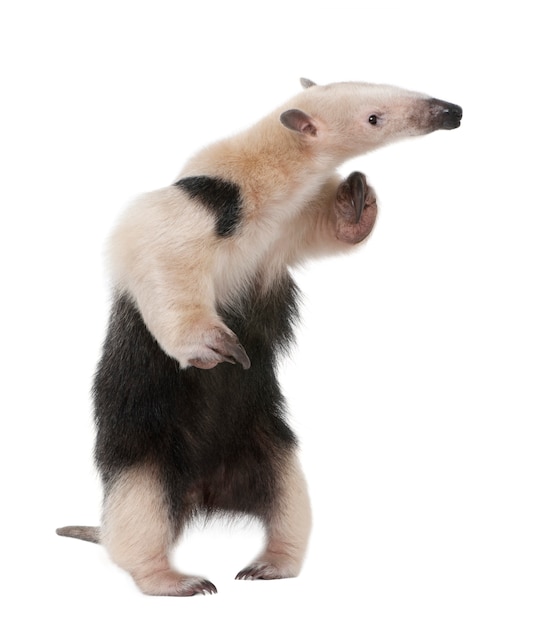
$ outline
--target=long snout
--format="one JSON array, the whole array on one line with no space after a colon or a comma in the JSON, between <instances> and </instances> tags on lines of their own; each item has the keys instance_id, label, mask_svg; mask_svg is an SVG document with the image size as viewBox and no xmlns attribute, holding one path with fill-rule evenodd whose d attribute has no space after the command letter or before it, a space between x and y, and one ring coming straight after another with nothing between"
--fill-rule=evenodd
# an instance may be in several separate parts
<instances>
[{"instance_id":1,"label":"long snout","mask_svg":"<svg viewBox=\"0 0 558 626\"><path fill-rule=\"evenodd\" d=\"M433 127L433 130L444 129L454 129L459 127L462 119L463 112L461 107L455 104L436 99L431 99L429 102L429 110Z\"/></svg>"}]
</instances>

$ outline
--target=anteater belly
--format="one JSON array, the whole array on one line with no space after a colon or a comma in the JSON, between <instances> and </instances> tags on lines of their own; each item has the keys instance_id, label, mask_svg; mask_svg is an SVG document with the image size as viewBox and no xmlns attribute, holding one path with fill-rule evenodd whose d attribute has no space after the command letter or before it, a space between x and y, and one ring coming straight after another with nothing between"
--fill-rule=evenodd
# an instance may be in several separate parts
<instances>
[{"instance_id":1,"label":"anteater belly","mask_svg":"<svg viewBox=\"0 0 558 626\"><path fill-rule=\"evenodd\" d=\"M274 288L261 295L255 286L233 311L220 311L224 321L238 336L253 362L249 370L225 363L211 370L181 369L176 361L164 353L146 327L137 308L128 296L121 294L115 298L102 356L95 377L93 392L97 432L96 459L103 478L108 480L122 469L138 464L151 463L164 468L169 478L185 485L200 484L209 477L238 474L238 479L260 467L263 472L295 444L294 436L286 423L284 401L276 379L277 355L291 342L292 324L296 316L296 286L287 274Z\"/></svg>"}]
</instances>

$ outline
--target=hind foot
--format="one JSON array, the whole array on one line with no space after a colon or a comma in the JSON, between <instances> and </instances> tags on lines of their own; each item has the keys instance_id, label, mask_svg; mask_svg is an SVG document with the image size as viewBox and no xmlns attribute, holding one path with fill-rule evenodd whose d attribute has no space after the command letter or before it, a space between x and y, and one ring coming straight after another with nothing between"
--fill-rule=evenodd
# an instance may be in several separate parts
<instances>
[{"instance_id":1,"label":"hind foot","mask_svg":"<svg viewBox=\"0 0 558 626\"><path fill-rule=\"evenodd\" d=\"M284 575L275 565L267 563L255 563L240 571L236 576L236 580L271 580L292 577L291 575Z\"/></svg>"},{"instance_id":2,"label":"hind foot","mask_svg":"<svg viewBox=\"0 0 558 626\"><path fill-rule=\"evenodd\" d=\"M139 578L135 578L135 582L143 593L147 595L162 596L193 596L199 594L205 595L217 593L216 587L209 581L200 577L181 574L172 570L168 570L158 572Z\"/></svg>"},{"instance_id":3,"label":"hind foot","mask_svg":"<svg viewBox=\"0 0 558 626\"><path fill-rule=\"evenodd\" d=\"M271 580L296 577L300 570L300 565L297 566L291 559L282 555L263 555L236 575L236 580Z\"/></svg>"}]
</instances>

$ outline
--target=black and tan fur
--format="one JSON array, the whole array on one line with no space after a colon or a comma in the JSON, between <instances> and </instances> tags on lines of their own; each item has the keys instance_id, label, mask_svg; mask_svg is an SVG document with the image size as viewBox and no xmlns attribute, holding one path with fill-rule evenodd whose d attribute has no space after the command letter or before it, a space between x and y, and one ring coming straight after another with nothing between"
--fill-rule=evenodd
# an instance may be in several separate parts
<instances>
[{"instance_id":1,"label":"black and tan fur","mask_svg":"<svg viewBox=\"0 0 558 626\"><path fill-rule=\"evenodd\" d=\"M285 402L277 381L277 360L292 342L299 293L288 269L309 257L345 251L366 239L376 222L376 199L363 174L355 172L343 181L334 171L345 160L400 138L458 126L462 112L457 106L393 87L343 82L323 87L303 80L304 91L249 130L207 148L189 161L173 185L141 196L126 212L111 238L110 251L114 285L114 301L103 352L93 384L97 433L95 458L106 493L101 527L65 527L57 533L104 544L114 562L127 570L144 593L158 595L190 595L217 591L208 580L174 571L169 556L185 525L198 514L242 514L259 517L268 532L265 549L237 577L243 579L292 577L300 572L312 523L306 485L297 460L296 439L285 419Z\"/></svg>"}]
</instances>

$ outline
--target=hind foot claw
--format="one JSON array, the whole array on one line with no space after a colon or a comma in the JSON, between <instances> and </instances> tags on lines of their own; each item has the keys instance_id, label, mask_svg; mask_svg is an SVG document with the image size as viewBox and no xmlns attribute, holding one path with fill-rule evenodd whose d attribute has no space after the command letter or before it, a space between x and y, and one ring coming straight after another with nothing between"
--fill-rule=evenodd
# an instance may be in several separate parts
<instances>
[{"instance_id":1,"label":"hind foot claw","mask_svg":"<svg viewBox=\"0 0 558 626\"><path fill-rule=\"evenodd\" d=\"M177 595L191 596L199 594L204 595L211 595L217 593L217 589L213 583L206 579L197 578L193 581L190 579L186 578L180 586L180 590L184 592Z\"/></svg>"},{"instance_id":2,"label":"hind foot claw","mask_svg":"<svg viewBox=\"0 0 558 626\"><path fill-rule=\"evenodd\" d=\"M217 593L217 588L208 580L200 577L184 575L171 570L163 572L159 572L150 576L135 581L143 593L147 595L164 596L176 596L183 597L188 596L212 594Z\"/></svg>"},{"instance_id":3,"label":"hind foot claw","mask_svg":"<svg viewBox=\"0 0 558 626\"><path fill-rule=\"evenodd\" d=\"M289 571L288 569L280 567L272 563L267 563L254 563L245 568L238 573L235 578L238 580L270 580L295 577L297 575Z\"/></svg>"}]
</instances>

